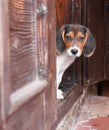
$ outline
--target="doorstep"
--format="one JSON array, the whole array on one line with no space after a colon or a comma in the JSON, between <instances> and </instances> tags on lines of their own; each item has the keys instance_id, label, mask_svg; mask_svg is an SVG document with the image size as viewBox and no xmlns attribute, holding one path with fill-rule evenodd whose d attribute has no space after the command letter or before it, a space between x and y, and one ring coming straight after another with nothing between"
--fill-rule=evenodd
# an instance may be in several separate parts
<instances>
[{"instance_id":1,"label":"doorstep","mask_svg":"<svg viewBox=\"0 0 109 130\"><path fill-rule=\"evenodd\" d=\"M71 130L109 130L109 99L108 97L94 96L91 95L87 97L84 103L81 107L79 111L80 115L78 116L78 120L74 127L73 126Z\"/></svg>"},{"instance_id":2,"label":"doorstep","mask_svg":"<svg viewBox=\"0 0 109 130\"><path fill-rule=\"evenodd\" d=\"M78 108L75 110L78 110L77 114L75 114L73 113L74 109L72 107L71 109L65 117L60 123L56 130L109 130L109 97L97 96L90 95L86 97L84 103L79 107L79 111Z\"/></svg>"},{"instance_id":3,"label":"doorstep","mask_svg":"<svg viewBox=\"0 0 109 130\"><path fill-rule=\"evenodd\" d=\"M97 117L97 118L86 120L88 121L79 122L81 123L76 124L75 128L72 129L77 130L109 130L109 117Z\"/></svg>"}]
</instances>

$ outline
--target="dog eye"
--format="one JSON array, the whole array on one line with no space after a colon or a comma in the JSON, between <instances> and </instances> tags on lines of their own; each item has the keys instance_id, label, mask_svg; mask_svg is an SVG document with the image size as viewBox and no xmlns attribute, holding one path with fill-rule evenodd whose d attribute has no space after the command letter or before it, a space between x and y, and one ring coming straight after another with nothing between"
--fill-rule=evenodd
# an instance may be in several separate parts
<instances>
[{"instance_id":1,"label":"dog eye","mask_svg":"<svg viewBox=\"0 0 109 130\"><path fill-rule=\"evenodd\" d=\"M82 42L84 39L84 37L80 37L79 36L78 41Z\"/></svg>"},{"instance_id":2,"label":"dog eye","mask_svg":"<svg viewBox=\"0 0 109 130\"><path fill-rule=\"evenodd\" d=\"M73 40L71 36L66 36L66 40L68 41L72 41Z\"/></svg>"}]
</instances>

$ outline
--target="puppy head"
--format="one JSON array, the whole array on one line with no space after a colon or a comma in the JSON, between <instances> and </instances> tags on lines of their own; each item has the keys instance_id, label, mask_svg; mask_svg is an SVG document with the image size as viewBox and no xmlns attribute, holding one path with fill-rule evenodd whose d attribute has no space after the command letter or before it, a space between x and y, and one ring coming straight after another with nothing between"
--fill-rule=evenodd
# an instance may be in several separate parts
<instances>
[{"instance_id":1,"label":"puppy head","mask_svg":"<svg viewBox=\"0 0 109 130\"><path fill-rule=\"evenodd\" d=\"M61 42L60 47L62 49L59 50L59 48L57 49L60 51L60 53L66 50L67 54L70 56L80 57L82 53L82 51L85 57L89 57L93 55L91 54L93 54L96 47L95 39L94 38L92 34L89 29L83 26L79 25L72 24L74 25L67 25L62 27L60 31L60 35L61 39L60 37ZM58 46L59 47L59 44Z\"/></svg>"}]
</instances>

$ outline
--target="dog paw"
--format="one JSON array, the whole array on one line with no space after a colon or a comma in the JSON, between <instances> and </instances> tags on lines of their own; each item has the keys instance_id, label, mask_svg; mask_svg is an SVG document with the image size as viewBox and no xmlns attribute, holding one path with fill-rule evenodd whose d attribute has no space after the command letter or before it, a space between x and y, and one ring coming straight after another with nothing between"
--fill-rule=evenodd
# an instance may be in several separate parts
<instances>
[{"instance_id":1,"label":"dog paw","mask_svg":"<svg viewBox=\"0 0 109 130\"><path fill-rule=\"evenodd\" d=\"M62 91L58 89L57 92L57 99L64 99L64 96L62 94L64 93Z\"/></svg>"}]
</instances>

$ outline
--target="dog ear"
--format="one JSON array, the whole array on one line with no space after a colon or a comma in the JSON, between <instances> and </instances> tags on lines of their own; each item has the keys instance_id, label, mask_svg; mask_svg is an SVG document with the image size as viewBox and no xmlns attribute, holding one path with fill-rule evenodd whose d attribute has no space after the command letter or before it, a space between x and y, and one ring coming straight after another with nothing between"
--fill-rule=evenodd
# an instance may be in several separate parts
<instances>
[{"instance_id":1,"label":"dog ear","mask_svg":"<svg viewBox=\"0 0 109 130\"><path fill-rule=\"evenodd\" d=\"M62 38L64 42L65 36L65 35L71 31L72 31L72 30L71 26L67 25L66 26L62 26L61 30L62 34Z\"/></svg>"},{"instance_id":2,"label":"dog ear","mask_svg":"<svg viewBox=\"0 0 109 130\"><path fill-rule=\"evenodd\" d=\"M60 29L58 28L56 31L56 40L57 52L58 54L62 53L65 49L65 46L62 36Z\"/></svg>"},{"instance_id":3,"label":"dog ear","mask_svg":"<svg viewBox=\"0 0 109 130\"><path fill-rule=\"evenodd\" d=\"M96 43L95 39L89 29L87 27L86 32L86 42L83 49L83 53L85 57L91 57L93 54L96 48Z\"/></svg>"}]
</instances>

